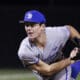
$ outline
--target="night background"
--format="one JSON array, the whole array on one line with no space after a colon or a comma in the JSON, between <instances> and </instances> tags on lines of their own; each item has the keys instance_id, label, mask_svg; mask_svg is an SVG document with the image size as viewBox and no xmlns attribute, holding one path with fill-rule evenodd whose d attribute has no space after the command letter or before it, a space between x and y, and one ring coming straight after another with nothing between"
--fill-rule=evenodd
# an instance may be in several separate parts
<instances>
[{"instance_id":1,"label":"night background","mask_svg":"<svg viewBox=\"0 0 80 80\"><path fill-rule=\"evenodd\" d=\"M49 25L53 26L58 25L56 26L60 25L63 26L61 25L69 24L73 26L80 32L80 2L76 0L15 0L11 1L7 0L3 0L1 1L0 2L0 68L21 68L23 67L19 59L18 60L17 52L21 41L26 35L26 34L24 30L24 26L23 24L19 24L19 20L22 20L24 15L25 11L35 9L41 11L46 17L47 21L47 25ZM66 53L70 53L68 52L74 47L73 42L71 46L70 43L71 43L70 40L66 46L65 51ZM68 56L68 55L69 54L65 55Z\"/></svg>"}]
</instances>

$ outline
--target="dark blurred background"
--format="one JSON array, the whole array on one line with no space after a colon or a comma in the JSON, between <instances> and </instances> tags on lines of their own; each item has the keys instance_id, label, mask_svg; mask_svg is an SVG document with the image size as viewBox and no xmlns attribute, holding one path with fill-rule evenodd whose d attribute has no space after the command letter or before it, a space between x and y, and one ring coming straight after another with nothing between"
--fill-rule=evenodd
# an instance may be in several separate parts
<instances>
[{"instance_id":1,"label":"dark blurred background","mask_svg":"<svg viewBox=\"0 0 80 80\"><path fill-rule=\"evenodd\" d=\"M12 1L8 0L4 0L0 1L0 68L21 68L23 67L19 59L18 60L17 52L21 41L26 35L25 31L24 30L24 25L20 24L19 25L19 20L23 19L23 18L25 11L29 10L34 9L41 11L46 16L47 20L47 25L55 26L55 25L59 26L57 25L62 25L69 24L73 26L80 32L80 1L78 0L10 0ZM70 50L75 46L69 41L66 46L64 52L68 55L66 55L67 57L70 55L68 54ZM71 43L71 45L69 44Z\"/></svg>"}]
</instances>

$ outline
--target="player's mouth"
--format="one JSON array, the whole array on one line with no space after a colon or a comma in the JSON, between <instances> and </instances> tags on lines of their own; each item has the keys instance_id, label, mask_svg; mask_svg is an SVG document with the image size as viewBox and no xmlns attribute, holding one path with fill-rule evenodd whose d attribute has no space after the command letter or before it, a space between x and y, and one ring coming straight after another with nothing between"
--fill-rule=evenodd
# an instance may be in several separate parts
<instances>
[{"instance_id":1,"label":"player's mouth","mask_svg":"<svg viewBox=\"0 0 80 80\"><path fill-rule=\"evenodd\" d=\"M27 32L28 36L32 36L33 34L33 32L28 32L28 34Z\"/></svg>"}]
</instances>

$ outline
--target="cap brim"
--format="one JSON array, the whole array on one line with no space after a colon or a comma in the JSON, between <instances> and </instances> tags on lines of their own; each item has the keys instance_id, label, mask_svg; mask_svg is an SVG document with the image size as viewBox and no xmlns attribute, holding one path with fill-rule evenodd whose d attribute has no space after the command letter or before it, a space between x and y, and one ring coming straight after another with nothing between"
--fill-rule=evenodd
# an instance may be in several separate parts
<instances>
[{"instance_id":1,"label":"cap brim","mask_svg":"<svg viewBox=\"0 0 80 80\"><path fill-rule=\"evenodd\" d=\"M38 22L34 22L28 21L20 20L19 23L36 23Z\"/></svg>"},{"instance_id":2,"label":"cap brim","mask_svg":"<svg viewBox=\"0 0 80 80\"><path fill-rule=\"evenodd\" d=\"M22 20L20 20L19 23L26 23Z\"/></svg>"}]
</instances>

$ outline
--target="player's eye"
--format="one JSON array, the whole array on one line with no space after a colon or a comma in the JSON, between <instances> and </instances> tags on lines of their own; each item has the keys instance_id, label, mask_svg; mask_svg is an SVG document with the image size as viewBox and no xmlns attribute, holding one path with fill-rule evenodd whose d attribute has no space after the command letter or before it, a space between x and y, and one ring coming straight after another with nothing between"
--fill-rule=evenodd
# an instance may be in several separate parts
<instances>
[{"instance_id":1,"label":"player's eye","mask_svg":"<svg viewBox=\"0 0 80 80\"><path fill-rule=\"evenodd\" d=\"M33 27L37 24L32 22L28 22L24 24L27 26L25 27L29 27L29 26Z\"/></svg>"}]
</instances>

